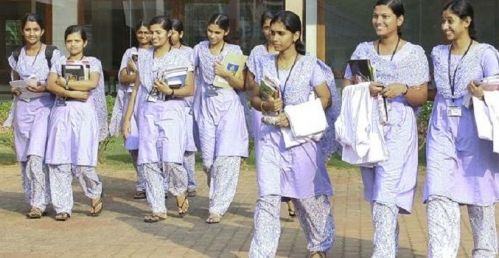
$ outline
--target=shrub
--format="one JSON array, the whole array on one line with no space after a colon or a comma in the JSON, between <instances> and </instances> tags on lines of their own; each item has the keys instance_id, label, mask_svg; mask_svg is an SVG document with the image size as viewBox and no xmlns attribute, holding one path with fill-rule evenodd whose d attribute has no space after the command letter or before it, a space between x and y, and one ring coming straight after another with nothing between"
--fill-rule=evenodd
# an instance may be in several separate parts
<instances>
[{"instance_id":1,"label":"shrub","mask_svg":"<svg viewBox=\"0 0 499 258\"><path fill-rule=\"evenodd\" d=\"M432 107L432 103L434 102L427 101L420 109L418 115L417 122L418 136L419 148L420 150L424 148L425 147L426 139L426 132L428 127L428 123L431 115Z\"/></svg>"}]
</instances>

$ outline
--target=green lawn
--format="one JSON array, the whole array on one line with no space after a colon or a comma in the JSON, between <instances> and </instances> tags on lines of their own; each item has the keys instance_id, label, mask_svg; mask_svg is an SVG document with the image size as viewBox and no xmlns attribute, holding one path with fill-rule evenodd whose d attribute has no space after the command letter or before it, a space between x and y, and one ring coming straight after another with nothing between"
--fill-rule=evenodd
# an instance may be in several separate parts
<instances>
[{"instance_id":1,"label":"green lawn","mask_svg":"<svg viewBox=\"0 0 499 258\"><path fill-rule=\"evenodd\" d=\"M131 158L128 152L123 147L123 141L121 137L112 137L109 141L100 157L101 163L106 166L110 166L118 170L131 168ZM13 164L16 162L12 142L12 135L9 131L0 132L0 165ZM342 161L338 155L334 155L329 161L329 165L339 168L350 168L352 166ZM248 166L254 167L255 162L254 151L252 150L247 161ZM201 166L201 160L199 155L196 155L197 166Z\"/></svg>"}]
</instances>

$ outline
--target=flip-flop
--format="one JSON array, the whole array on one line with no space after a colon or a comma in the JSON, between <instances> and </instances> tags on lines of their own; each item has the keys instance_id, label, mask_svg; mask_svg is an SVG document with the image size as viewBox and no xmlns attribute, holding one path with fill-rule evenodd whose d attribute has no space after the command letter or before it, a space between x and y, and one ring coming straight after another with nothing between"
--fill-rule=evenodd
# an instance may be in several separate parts
<instances>
[{"instance_id":1,"label":"flip-flop","mask_svg":"<svg viewBox=\"0 0 499 258\"><path fill-rule=\"evenodd\" d=\"M91 204L91 208L90 213L87 214L90 216L95 217L99 216L103 209L103 205L102 198L101 196L95 203ZM93 203L93 200L92 201Z\"/></svg>"},{"instance_id":2,"label":"flip-flop","mask_svg":"<svg viewBox=\"0 0 499 258\"><path fill-rule=\"evenodd\" d=\"M190 197L195 197L197 195L197 191L195 190L188 190L187 192L187 196Z\"/></svg>"},{"instance_id":3,"label":"flip-flop","mask_svg":"<svg viewBox=\"0 0 499 258\"><path fill-rule=\"evenodd\" d=\"M133 198L136 199L146 199L146 195L145 191L138 191L134 194Z\"/></svg>"},{"instance_id":4,"label":"flip-flop","mask_svg":"<svg viewBox=\"0 0 499 258\"><path fill-rule=\"evenodd\" d=\"M30 219L39 219L43 216L47 214L46 213L41 211L42 210L36 207L33 207L26 215L27 218Z\"/></svg>"},{"instance_id":5,"label":"flip-flop","mask_svg":"<svg viewBox=\"0 0 499 258\"><path fill-rule=\"evenodd\" d=\"M180 217L184 217L187 213L189 209L189 202L187 196L184 196L184 198L181 204L179 206L179 203L178 196L176 200L177 204L178 212Z\"/></svg>"},{"instance_id":6,"label":"flip-flop","mask_svg":"<svg viewBox=\"0 0 499 258\"><path fill-rule=\"evenodd\" d=\"M161 221L166 219L167 217L167 215L165 214L161 214L151 213L153 214L149 214L144 217L144 222L149 223L153 223Z\"/></svg>"},{"instance_id":7,"label":"flip-flop","mask_svg":"<svg viewBox=\"0 0 499 258\"><path fill-rule=\"evenodd\" d=\"M69 219L70 218L70 214L65 212L60 212L62 213L57 213L55 217L55 220L58 221L65 221Z\"/></svg>"}]
</instances>

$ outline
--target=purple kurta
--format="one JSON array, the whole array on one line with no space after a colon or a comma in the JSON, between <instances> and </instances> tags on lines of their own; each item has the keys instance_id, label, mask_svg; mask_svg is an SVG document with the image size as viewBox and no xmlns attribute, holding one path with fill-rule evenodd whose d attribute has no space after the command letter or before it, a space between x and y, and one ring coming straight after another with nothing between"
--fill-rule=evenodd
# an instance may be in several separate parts
<instances>
[{"instance_id":1,"label":"purple kurta","mask_svg":"<svg viewBox=\"0 0 499 258\"><path fill-rule=\"evenodd\" d=\"M217 89L217 96L209 96L206 92L212 83L215 76L214 71L214 66L215 62L221 62L227 53L234 53L243 54L239 46L226 43L221 53L215 56L210 53L208 40L198 43L194 48L194 64L199 72L200 78L196 79L197 86L196 95L194 101L194 115L199 129L199 133L203 162L204 166L208 168L212 166L216 157L223 156L233 156L248 157L248 134L245 119L243 106L239 97L234 89Z\"/></svg>"},{"instance_id":2,"label":"purple kurta","mask_svg":"<svg viewBox=\"0 0 499 258\"><path fill-rule=\"evenodd\" d=\"M47 135L49 114L55 97L47 91L43 96L29 100L24 100L19 97L15 97L15 102L13 108L14 116L13 123L15 140L16 156L18 161L27 161L27 156L34 155L44 158L45 154ZM45 55L44 48L39 52L37 56L27 56L24 48L22 48L17 63L12 55L8 59L9 64L12 69L17 72L22 80L35 76L39 82L46 83L49 72L48 64ZM61 56L60 50L54 50L51 62L53 65Z\"/></svg>"},{"instance_id":3,"label":"purple kurta","mask_svg":"<svg viewBox=\"0 0 499 258\"><path fill-rule=\"evenodd\" d=\"M490 44L474 44L460 63L462 55L451 55L451 70L452 74L458 64L455 81L455 92L452 96L448 75L448 63L449 45L440 45L435 47L432 52L432 57L434 68L434 77L438 93L435 99L427 133L427 173L424 191L424 197L425 203L431 195L437 195L444 196L458 203L485 206L493 205L499 198L499 155L492 152L492 142L479 139L476 128L473 110L462 106L464 97L469 95L467 85L473 80L478 80L499 73L498 52ZM449 117L446 112L451 105L461 106L462 117ZM454 95L454 103L451 102Z\"/></svg>"},{"instance_id":4,"label":"purple kurta","mask_svg":"<svg viewBox=\"0 0 499 258\"><path fill-rule=\"evenodd\" d=\"M286 149L281 131L278 127L261 123L259 131L256 135L259 147L256 153L257 177L259 189L259 196L274 195L302 199L320 195L332 195L332 189L325 165L325 157L318 142L310 141L297 146ZM316 58L309 56L302 56L298 59L285 86L284 82L291 70L280 70L278 76L275 67L276 53L258 57L255 68L255 82L260 83L265 73L281 79L281 94L285 105L295 105L308 101L308 97L315 87L327 81Z\"/></svg>"},{"instance_id":5,"label":"purple kurta","mask_svg":"<svg viewBox=\"0 0 499 258\"><path fill-rule=\"evenodd\" d=\"M118 86L117 94L109 127L110 134L113 136L119 135L123 121L128 105L131 93L131 86L128 84L124 84L120 83ZM136 103L133 115L130 122L130 133L126 139L124 145L127 150L138 150L138 128L136 116L137 114L137 101ZM126 50L122 58L120 67L118 73L127 67L129 61L134 53L143 53L134 47L133 47Z\"/></svg>"},{"instance_id":6,"label":"purple kurta","mask_svg":"<svg viewBox=\"0 0 499 258\"><path fill-rule=\"evenodd\" d=\"M253 48L248 57L246 64L248 68L249 71L254 74L257 74L257 69L258 69L257 65L257 60L262 56L268 55L270 54L267 50L266 46L264 45L258 45ZM257 134L260 129L261 122L262 116L261 112L255 109L251 109L251 124L250 133L252 137L256 139L257 137L256 133ZM257 143L256 140L255 143ZM254 147L257 148L257 146Z\"/></svg>"},{"instance_id":7,"label":"purple kurta","mask_svg":"<svg viewBox=\"0 0 499 258\"><path fill-rule=\"evenodd\" d=\"M183 99L185 100L187 105L186 110L186 125L185 129L187 134L187 140L186 151L189 152L197 152L196 141L194 137L194 123L193 110L192 112L194 98L192 95L191 97L187 97ZM184 56L189 60L192 60L193 56L193 49L190 47L182 45L179 49Z\"/></svg>"},{"instance_id":8,"label":"purple kurta","mask_svg":"<svg viewBox=\"0 0 499 258\"><path fill-rule=\"evenodd\" d=\"M96 88L90 91L88 100L85 102L74 100L67 100L65 105L57 105L56 102L52 108L50 116L46 156L45 163L52 165L69 164L83 166L97 166L97 160L99 138L104 137L100 130L105 131L107 128L102 129L102 125L99 124L99 117L98 112L104 112L98 106L98 102L97 98L104 87L101 62L96 57L86 57L81 61L89 63L91 74L96 72L100 74L99 82ZM59 77L61 74L61 67L66 61L66 57L62 57L51 67L51 73L56 73Z\"/></svg>"},{"instance_id":9,"label":"purple kurta","mask_svg":"<svg viewBox=\"0 0 499 258\"><path fill-rule=\"evenodd\" d=\"M392 99L387 99L389 105L388 122L384 127L385 143L389 153L388 160L379 163L373 168L361 168L364 187L364 196L366 201L397 205L402 213L411 213L416 186L418 163L418 142L415 109L410 106L404 96L399 96ZM410 87L418 86L429 81L429 69L428 62L423 49L419 46L408 42L398 50L390 61L391 55L379 56L373 42L364 42L359 44L350 59L369 59L376 69L377 80L385 85L393 83L401 83L406 84ZM351 79L351 72L348 66L345 72L345 78Z\"/></svg>"},{"instance_id":10,"label":"purple kurta","mask_svg":"<svg viewBox=\"0 0 499 258\"><path fill-rule=\"evenodd\" d=\"M159 58L154 57L154 49L149 49L143 51L139 60L140 82L140 91L142 96L137 99L139 107L139 147L138 164L165 162L169 162L182 164L187 141L186 124L186 111L187 104L183 98L177 98L164 101L159 99L155 102L148 101L147 96L152 87L157 74L169 68L181 66L188 67L189 72L193 70L191 60L187 59L183 53L177 49L173 49L164 56Z\"/></svg>"}]
</instances>

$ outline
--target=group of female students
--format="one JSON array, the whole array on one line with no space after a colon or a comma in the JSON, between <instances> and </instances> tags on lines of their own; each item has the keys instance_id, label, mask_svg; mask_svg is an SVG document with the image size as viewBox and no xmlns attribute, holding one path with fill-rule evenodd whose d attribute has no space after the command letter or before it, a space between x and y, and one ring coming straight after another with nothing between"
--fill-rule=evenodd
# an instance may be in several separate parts
<instances>
[{"instance_id":1,"label":"group of female students","mask_svg":"<svg viewBox=\"0 0 499 258\"><path fill-rule=\"evenodd\" d=\"M44 44L40 40L44 33L42 19L37 14L29 14L22 21L22 32L25 44L23 48L9 57L13 80L25 80L29 91L39 94L28 97L18 89L13 88L13 92L16 96L12 110L17 158L21 163L25 196L31 207L30 211L26 214L28 218L39 218L44 215L47 206L50 202L56 211L56 220L66 221L71 215L73 200L71 183L73 174L78 178L86 196L91 199L89 216L98 216L102 210L102 185L96 173L98 142L107 136L107 117L102 68L99 59L85 56L83 50L87 43L87 37L84 30L78 26L69 26L65 32L65 43L69 56L63 56L60 51ZM65 79L62 75L63 65L77 62L85 65L88 70L88 78L78 81Z\"/></svg>"},{"instance_id":2,"label":"group of female students","mask_svg":"<svg viewBox=\"0 0 499 258\"><path fill-rule=\"evenodd\" d=\"M252 50L247 62L247 71L241 75L230 73L220 63L228 53L242 53L239 46L228 43L225 39L229 32L229 18L221 13L209 18L206 40L191 48L182 44L183 29L180 21L160 16L153 18L148 24L140 23L136 28L138 47L126 50L119 72L120 87L109 131L113 134L123 133L137 171L136 198L146 198L152 211L143 221L154 222L166 219L166 191L175 196L179 215L184 216L189 210L188 196L195 196L194 153L199 146L210 191L208 223L219 223L235 195L241 160L248 155L248 130L240 92L247 91L252 108L250 130L255 142L258 192L254 221L254 233L249 252L250 257L271 257L276 255L280 232L280 201L287 201L290 215L297 215L305 233L311 257L324 257L334 243L334 225L330 201L333 192L326 168L327 157L338 148L331 127L340 107L331 69L318 59L305 53L301 37L302 25L298 16L287 10L273 15L267 12L262 15L261 25L267 41ZM401 0L378 0L373 8L372 24L378 37L376 41L359 43L351 59L369 59L376 69L377 80L369 85L371 96L383 95L389 102L388 120L383 131L389 155L388 159L370 168L361 168L365 197L371 204L374 229L372 257L396 257L398 245L398 214L410 213L416 188L418 152L416 122L417 108L430 99L434 104L427 134L427 169L424 197L427 207L430 257L456 257L459 245L459 205L467 205L474 238L473 257L494 257L497 253L497 238L495 220L495 203L499 198L499 156L492 152L492 143L478 138L472 110L463 106L464 98L471 95L484 100L480 80L499 73L498 51L490 45L476 42L473 9L467 0L454 0L443 6L441 28L449 44L436 46L431 53L435 87L430 87L429 65L423 49L401 38L405 14ZM102 186L95 171L98 141L108 132L102 120L102 67L96 58L84 56L83 50L87 42L85 32L80 26L69 26L64 36L69 58L55 50L50 62L39 56L45 47L40 41L44 26L36 15L28 15L21 26L26 45L17 59L14 55L9 58L14 80L36 76L38 83L29 86L30 91L46 93L35 99L16 98L14 116L17 158L21 161L25 194L31 206L28 218L40 218L51 199L59 221L70 217L72 204L71 171L77 176L91 202L90 215L98 215L102 209ZM289 121L282 109L286 106L307 102L311 94L319 99L331 125L320 141L311 140L286 149L282 130L289 127ZM61 65L72 62L83 62L91 67L89 80L67 82L61 75ZM188 70L183 87L172 87L160 76L165 70L180 66ZM278 94L263 97L259 84L267 76L278 78ZM215 75L227 80L231 88L217 88L212 85ZM343 87L358 83L347 65ZM272 121L261 118L269 115L275 116Z\"/></svg>"}]
</instances>

